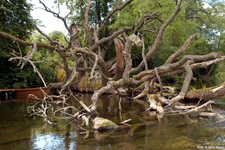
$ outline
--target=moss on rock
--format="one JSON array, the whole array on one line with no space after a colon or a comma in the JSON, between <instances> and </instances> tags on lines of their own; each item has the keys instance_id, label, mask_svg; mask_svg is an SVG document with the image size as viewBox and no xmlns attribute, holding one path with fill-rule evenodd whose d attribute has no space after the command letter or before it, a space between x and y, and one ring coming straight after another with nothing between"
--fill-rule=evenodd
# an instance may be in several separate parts
<instances>
[{"instance_id":1,"label":"moss on rock","mask_svg":"<svg viewBox=\"0 0 225 150\"><path fill-rule=\"evenodd\" d=\"M111 121L107 119L99 117L96 117L93 121L93 126L94 124L93 129L96 130L107 130L114 129L118 128L118 125Z\"/></svg>"}]
</instances>

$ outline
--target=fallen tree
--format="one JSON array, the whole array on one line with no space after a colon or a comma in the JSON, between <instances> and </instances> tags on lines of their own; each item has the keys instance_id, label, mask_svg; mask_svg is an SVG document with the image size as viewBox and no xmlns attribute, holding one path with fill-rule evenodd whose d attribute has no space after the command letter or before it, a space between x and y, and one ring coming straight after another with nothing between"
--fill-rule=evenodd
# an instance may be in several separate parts
<instances>
[{"instance_id":1,"label":"fallen tree","mask_svg":"<svg viewBox=\"0 0 225 150\"><path fill-rule=\"evenodd\" d=\"M193 69L205 68L213 64L223 61L225 57L216 52L212 52L204 55L183 55L190 44L199 35L196 33L192 34L180 48L168 57L165 63L154 68L149 68L148 63L152 58L154 53L159 47L166 29L173 21L179 13L182 8L182 0L178 0L174 11L168 19L163 23L158 32L153 45L148 47L147 52L146 49L144 36L140 37L136 32L137 29L155 20L160 21L158 13L144 14L133 26L124 27L105 37L100 38L99 33L109 25L110 18L117 12L129 5L132 0L125 1L124 3L118 2L115 8L111 10L100 27L91 27L88 21L88 16L91 5L91 0L88 0L87 6L84 15L84 21L82 26L82 30L78 29L78 25L74 23L68 26L65 18L50 10L45 4L40 1L43 5L44 9L63 21L70 36L68 41L68 45L62 45L54 41L40 30L36 25L35 27L50 43L36 43L22 40L12 35L8 34L0 30L0 36L10 39L19 44L31 47L31 53L26 56L13 57L9 60L19 59L22 65L29 63L33 64L32 57L36 50L40 48L55 52L61 57L62 63L61 65L65 72L65 77L62 82L49 84L51 93L44 93L45 97L41 100L34 96L32 97L39 101L28 108L35 115L43 116L46 122L51 123L47 111L52 108L56 108L53 113L54 115L60 113L66 115L66 119L74 118L79 121L88 126L90 117L95 117L97 113L98 101L99 97L105 93L109 93L125 97L129 97L129 99L146 101L149 105L148 111L155 112L162 116L166 113L176 112L191 113L194 109L198 112L210 111L209 107L213 102L210 101L202 104L201 106L185 106L183 101L189 99L200 101L202 102L224 96L225 85L223 84L213 87L190 91L189 88L190 84L193 79ZM163 76L173 76L183 74L184 76L183 84L178 92L174 87L165 84L161 79ZM134 68L132 64L131 52L134 45L142 47L142 61ZM74 90L82 92L93 92L92 99L92 103L90 107L85 105L72 91ZM104 44L109 43L114 41L116 53L116 58L108 61L105 60L105 49ZM70 104L71 99L77 100L84 110L79 110ZM86 45L80 40L79 31L83 31L84 39L88 44ZM73 67L69 66L68 58L73 60ZM130 99L130 93L132 93L132 97Z\"/></svg>"}]
</instances>

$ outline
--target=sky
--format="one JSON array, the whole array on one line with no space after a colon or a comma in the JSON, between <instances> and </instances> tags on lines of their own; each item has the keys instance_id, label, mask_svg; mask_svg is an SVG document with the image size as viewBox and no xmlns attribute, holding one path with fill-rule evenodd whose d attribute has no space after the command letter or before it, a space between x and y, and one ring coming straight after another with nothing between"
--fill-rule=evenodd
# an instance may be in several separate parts
<instances>
[{"instance_id":1,"label":"sky","mask_svg":"<svg viewBox=\"0 0 225 150\"><path fill-rule=\"evenodd\" d=\"M37 19L42 21L42 25L46 26L44 27L39 27L43 32L47 34L55 30L58 30L63 32L66 33L66 30L63 24L63 22L55 17L50 13L49 13L42 9L40 9L44 7L39 3L39 0L29 0L28 2L32 4L34 4L33 9L33 11L31 11L31 16L35 19ZM43 0L43 1L46 5L47 6L56 12L58 12L56 7L52 7L54 6L54 0ZM60 13L63 18L68 12L68 9L67 11L65 6L61 8L61 13ZM65 11L62 11L63 10Z\"/></svg>"},{"instance_id":2,"label":"sky","mask_svg":"<svg viewBox=\"0 0 225 150\"><path fill-rule=\"evenodd\" d=\"M39 2L39 0L28 0L29 3L34 4L33 11L31 11L31 14L34 19L37 19L42 21L42 25L46 26L44 27L40 27L39 25L39 28L47 34L52 32L56 30L61 31L65 33L67 33L67 31L64 26L61 20L58 19L51 14L40 8L44 8L43 7ZM46 5L47 6L56 12L57 12L58 9L56 7L52 8L52 7L56 5L54 5L54 0L42 0ZM66 6L62 6L61 9L61 16L66 16L69 11L66 8ZM207 7L209 6L206 2L205 5L205 7Z\"/></svg>"}]
</instances>

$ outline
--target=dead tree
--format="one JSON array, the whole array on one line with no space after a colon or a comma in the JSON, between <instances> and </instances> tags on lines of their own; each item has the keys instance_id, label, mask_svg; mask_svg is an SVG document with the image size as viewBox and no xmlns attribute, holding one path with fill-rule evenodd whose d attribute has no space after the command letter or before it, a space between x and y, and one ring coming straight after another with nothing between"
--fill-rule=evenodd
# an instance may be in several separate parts
<instances>
[{"instance_id":1,"label":"dead tree","mask_svg":"<svg viewBox=\"0 0 225 150\"><path fill-rule=\"evenodd\" d=\"M57 42L53 41L36 26L36 28L42 35L48 39L49 44L41 43L36 43L37 49L42 48L47 50L56 52L62 59L61 65L63 66L66 75L62 82L49 84L49 88L53 91L57 91L58 96L53 98L46 95L44 103L48 99L53 100L57 98L61 99L64 105L68 99L67 94L75 98L70 90L78 90L82 92L87 91L93 91L92 102L90 108L79 102L88 114L95 114L98 106L98 98L105 93L113 93L119 95L128 96L130 92L134 93L132 99L135 100L139 99L146 100L149 104L147 111L154 111L159 114L177 111L188 113L195 110L200 111L207 109L212 103L211 101L206 103L201 106L186 106L180 103L187 99L196 99L202 101L219 97L224 95L225 88L224 84L202 90L192 91L189 90L190 83L193 78L193 70L197 68L204 68L224 60L225 57L215 52L203 55L182 55L190 44L197 37L197 32L190 36L183 45L175 53L171 54L163 65L153 68L149 68L147 64L150 60L162 41L162 38L166 29L176 17L181 9L182 0L178 0L175 10L167 20L163 24L160 29L152 46L147 48L147 52L145 55L145 45L144 38L140 39L139 36L135 35L137 29L154 20L159 20L157 13L143 15L136 23L131 26L126 26L105 37L98 36L102 30L107 27L112 16L118 11L130 4L131 0L125 2L119 1L115 8L111 10L100 27L94 27L89 25L88 16L91 6L91 0L88 0L86 9L84 15L84 21L81 27L76 24L67 25L67 19L69 14L65 17L60 16L60 14L54 12L42 3L45 10L61 20L65 25L65 27L68 31L70 40L68 41L68 45L63 46ZM161 79L164 76L170 76L175 75L184 73L185 77L180 91L176 92L175 88L164 84ZM117 62L107 63L101 53L105 43L113 41L115 42L116 58ZM131 52L134 44L142 46L142 55L143 59L137 67L132 68ZM33 46L32 42L25 41L4 32L0 30L0 36L19 43L26 46ZM71 58L75 64L71 67L66 59ZM76 116L83 115L83 120L87 120L87 116L79 113L78 111ZM58 109L57 112L71 108L68 106L62 109ZM79 38L79 32L82 32L83 36ZM175 59L181 56L181 59Z\"/></svg>"}]
</instances>

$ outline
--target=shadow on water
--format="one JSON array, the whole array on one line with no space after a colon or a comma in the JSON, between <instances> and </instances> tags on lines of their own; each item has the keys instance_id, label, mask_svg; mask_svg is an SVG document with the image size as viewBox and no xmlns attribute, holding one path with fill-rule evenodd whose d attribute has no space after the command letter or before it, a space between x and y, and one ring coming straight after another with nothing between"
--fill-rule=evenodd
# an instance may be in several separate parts
<instances>
[{"instance_id":1,"label":"shadow on water","mask_svg":"<svg viewBox=\"0 0 225 150\"><path fill-rule=\"evenodd\" d=\"M0 101L0 149L8 150L15 149L15 150L26 149L36 150L43 149L53 149L68 150L72 149L83 150L91 150L96 149L100 150L105 149L132 150L145 150L163 149L170 150L193 149L225 149L225 122L217 123L212 119L190 117L186 115L170 115L166 116L159 122L157 118L151 117L149 115L145 110L146 108L141 104L136 102L132 102L128 100L121 100L121 106L122 110L119 109L119 99L109 98L108 96L104 95L99 103L99 108L98 112L104 117L110 119L118 124L122 121L130 119L129 125L120 125L119 129L112 132L102 134L90 130L88 136L87 132L79 130L75 124L68 124L63 121L57 121L59 122L56 126L48 125L44 128L42 119L25 116L26 112L27 102L17 101ZM219 101L216 110L225 116L225 104ZM90 95L86 94L80 97L86 104L90 105Z\"/></svg>"}]
</instances>

